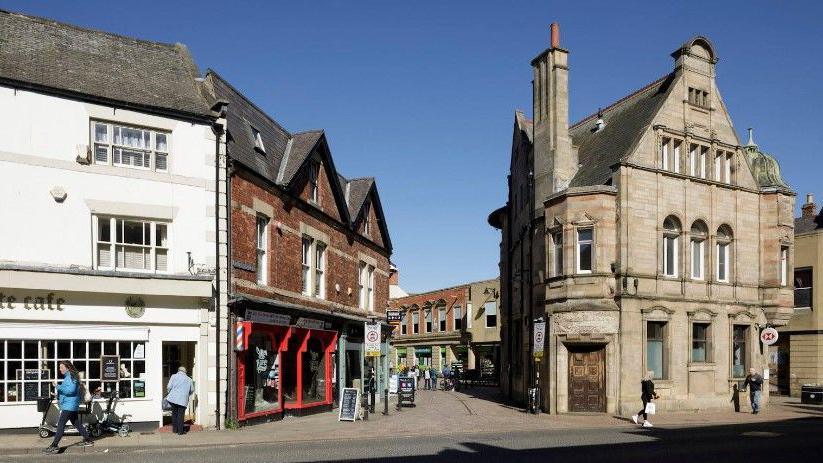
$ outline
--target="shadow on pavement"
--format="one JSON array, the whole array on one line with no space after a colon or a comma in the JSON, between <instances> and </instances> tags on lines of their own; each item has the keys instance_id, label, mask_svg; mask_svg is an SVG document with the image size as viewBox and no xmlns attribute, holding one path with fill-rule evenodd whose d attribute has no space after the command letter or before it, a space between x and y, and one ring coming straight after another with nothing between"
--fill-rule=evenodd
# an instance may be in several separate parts
<instances>
[{"instance_id":1,"label":"shadow on pavement","mask_svg":"<svg viewBox=\"0 0 823 463\"><path fill-rule=\"evenodd\" d=\"M465 441L456 443L462 449L450 448L433 455L365 458L338 461L353 462L387 462L391 463L410 462L452 463L461 461L482 462L600 462L696 462L700 463L719 462L804 462L823 461L823 448L820 438L823 433L823 419L802 418L791 420L734 425L712 426L688 428L627 428L622 439L631 441L589 445L584 443L586 436L578 437L579 433L575 433L572 442L559 441L556 433L541 442L539 436L525 444L536 448L516 449L484 443ZM509 440L502 432L500 441ZM599 430L592 430L595 440Z\"/></svg>"}]
</instances>

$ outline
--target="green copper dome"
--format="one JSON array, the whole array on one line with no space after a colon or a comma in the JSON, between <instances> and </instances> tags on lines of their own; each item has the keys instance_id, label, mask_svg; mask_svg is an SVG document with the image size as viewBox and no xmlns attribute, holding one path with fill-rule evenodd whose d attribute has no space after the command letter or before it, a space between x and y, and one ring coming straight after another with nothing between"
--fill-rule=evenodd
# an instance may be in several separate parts
<instances>
[{"instance_id":1,"label":"green copper dome","mask_svg":"<svg viewBox=\"0 0 823 463\"><path fill-rule=\"evenodd\" d=\"M782 178L779 165L774 156L759 150L752 137L752 129L749 129L749 141L743 148L746 159L757 183L760 188L774 188L791 190L790 188Z\"/></svg>"}]
</instances>

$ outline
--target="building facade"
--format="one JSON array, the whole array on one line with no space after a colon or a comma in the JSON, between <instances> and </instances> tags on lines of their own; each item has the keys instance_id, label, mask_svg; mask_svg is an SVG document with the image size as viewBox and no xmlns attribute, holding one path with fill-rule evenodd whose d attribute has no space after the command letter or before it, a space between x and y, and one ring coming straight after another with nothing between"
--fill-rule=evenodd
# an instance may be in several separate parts
<instances>
[{"instance_id":1,"label":"building facade","mask_svg":"<svg viewBox=\"0 0 823 463\"><path fill-rule=\"evenodd\" d=\"M518 112L515 117L507 204L490 215L490 224L502 230L501 255L503 391L514 399L525 402L527 391L539 381L542 408L553 413L588 411L626 414L640 409L640 381L646 371L652 372L662 409L700 409L726 407L734 386L744 378L749 368L768 369L767 355L759 343L759 331L768 325L785 326L792 314L793 193L782 179L775 158L761 151L750 136L745 145L740 142L715 80L716 53L709 39L697 36L674 51L674 69L650 84L570 126L568 120L568 51L560 47L558 26L552 25L551 46L532 61L534 80L533 120ZM534 322L547 321L542 362L535 362L532 339Z\"/></svg>"},{"instance_id":2,"label":"building facade","mask_svg":"<svg viewBox=\"0 0 823 463\"><path fill-rule=\"evenodd\" d=\"M772 392L783 395L800 396L802 386L808 384L819 385L823 384L823 318L820 313L823 303L823 296L818 289L823 283L820 278L823 270L823 211L818 210L812 194L808 194L802 209L802 216L795 219L795 240L793 264L794 282L794 313L788 325L779 329L778 343L770 347L770 366L775 372L777 379L771 386Z\"/></svg>"},{"instance_id":3,"label":"building facade","mask_svg":"<svg viewBox=\"0 0 823 463\"><path fill-rule=\"evenodd\" d=\"M196 384L186 415L195 425L217 426L223 413L219 399L225 378L225 364L217 361L220 312L213 297L221 285L215 275L220 249L217 245L219 137L222 120L198 79L199 73L185 47L142 41L0 10L0 167L0 212L10 225L0 232L0 428L39 426L36 398L50 394L60 360L71 360L80 372L88 389L96 397L92 410L98 417L105 406L101 394L116 393L122 398L117 412L130 414L134 425L155 428L165 422L161 405L169 376L185 365Z\"/></svg>"},{"instance_id":4,"label":"building facade","mask_svg":"<svg viewBox=\"0 0 823 463\"><path fill-rule=\"evenodd\" d=\"M440 370L457 362L467 370L476 370L485 377L497 381L499 369L499 323L498 319L499 287L497 278L391 299L390 307L401 312L401 324L395 328L393 340L392 359L396 367L406 369L413 365Z\"/></svg>"},{"instance_id":5,"label":"building facade","mask_svg":"<svg viewBox=\"0 0 823 463\"><path fill-rule=\"evenodd\" d=\"M324 131L290 133L212 70L205 81L218 99L227 105L226 153L229 159L230 285L229 301L234 340L229 361L231 365L228 416L243 423L280 418L284 413L300 414L331 409L344 387L362 388L371 367L376 369L378 391L387 386L388 348L385 314L389 292L389 259L392 247L374 178L347 179L337 172ZM381 356L373 359L364 357L364 323L375 320L384 324Z\"/></svg>"}]
</instances>

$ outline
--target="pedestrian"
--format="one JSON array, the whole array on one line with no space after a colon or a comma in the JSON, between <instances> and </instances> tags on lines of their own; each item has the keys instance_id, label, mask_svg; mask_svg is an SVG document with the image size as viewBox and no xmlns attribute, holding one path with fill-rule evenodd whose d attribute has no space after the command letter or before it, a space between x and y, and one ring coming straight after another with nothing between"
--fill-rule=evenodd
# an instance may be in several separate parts
<instances>
[{"instance_id":1,"label":"pedestrian","mask_svg":"<svg viewBox=\"0 0 823 463\"><path fill-rule=\"evenodd\" d=\"M424 389L429 390L431 389L431 370L430 368L426 368L424 372Z\"/></svg>"},{"instance_id":2,"label":"pedestrian","mask_svg":"<svg viewBox=\"0 0 823 463\"><path fill-rule=\"evenodd\" d=\"M188 405L189 397L194 391L192 379L187 376L187 371L184 366L180 366L177 373L170 377L167 387L167 393L166 399L172 407L172 418L173 432L179 435L185 434L185 430L183 421L184 415Z\"/></svg>"},{"instance_id":3,"label":"pedestrian","mask_svg":"<svg viewBox=\"0 0 823 463\"><path fill-rule=\"evenodd\" d=\"M635 424L639 424L639 419L642 415L643 420L642 427L652 427L653 425L648 421L647 404L652 403L653 400L659 398L654 389L654 384L652 381L653 371L648 371L641 382L641 399L644 407L636 414L631 417Z\"/></svg>"},{"instance_id":4,"label":"pedestrian","mask_svg":"<svg viewBox=\"0 0 823 463\"><path fill-rule=\"evenodd\" d=\"M60 361L58 365L59 372L63 377L62 383L58 383L56 378L54 382L56 388L60 413L56 427L53 442L42 452L46 453L57 453L59 449L58 445L64 433L66 424L70 422L78 431L84 440L77 446L85 447L94 445L78 413L81 398L85 395L84 390L79 381L79 373L72 363L68 361Z\"/></svg>"},{"instance_id":5,"label":"pedestrian","mask_svg":"<svg viewBox=\"0 0 823 463\"><path fill-rule=\"evenodd\" d=\"M436 370L432 368L430 373L431 381L431 390L437 390L437 379L438 375Z\"/></svg>"},{"instance_id":6,"label":"pedestrian","mask_svg":"<svg viewBox=\"0 0 823 463\"><path fill-rule=\"evenodd\" d=\"M763 379L761 375L756 372L756 369L750 367L749 373L744 382L743 388L744 390L748 388L752 410L752 414L758 414L760 410L761 388L762 390Z\"/></svg>"},{"instance_id":7,"label":"pedestrian","mask_svg":"<svg viewBox=\"0 0 823 463\"><path fill-rule=\"evenodd\" d=\"M408 376L412 379L413 391L416 391L417 387L417 367L418 366L414 365L409 369Z\"/></svg>"}]
</instances>

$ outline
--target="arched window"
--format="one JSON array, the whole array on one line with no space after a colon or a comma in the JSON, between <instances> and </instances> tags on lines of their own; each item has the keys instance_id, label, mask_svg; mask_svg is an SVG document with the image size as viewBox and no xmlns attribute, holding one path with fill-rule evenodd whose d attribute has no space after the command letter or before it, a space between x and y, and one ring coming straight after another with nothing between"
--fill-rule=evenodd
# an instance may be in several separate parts
<instances>
[{"instance_id":1,"label":"arched window","mask_svg":"<svg viewBox=\"0 0 823 463\"><path fill-rule=\"evenodd\" d=\"M690 231L690 244L691 266L691 278L695 280L703 280L705 277L705 242L708 236L708 229L703 221L697 220L692 225Z\"/></svg>"},{"instance_id":2,"label":"arched window","mask_svg":"<svg viewBox=\"0 0 823 463\"><path fill-rule=\"evenodd\" d=\"M730 278L731 244L733 237L731 228L727 225L722 225L717 229L716 242L716 254L717 258L716 263L716 279L720 282L729 282Z\"/></svg>"},{"instance_id":3,"label":"arched window","mask_svg":"<svg viewBox=\"0 0 823 463\"><path fill-rule=\"evenodd\" d=\"M679 221L675 216L670 216L665 219L663 226L663 271L665 276L674 277L678 277L679 257L679 239L681 231L681 226Z\"/></svg>"}]
</instances>

